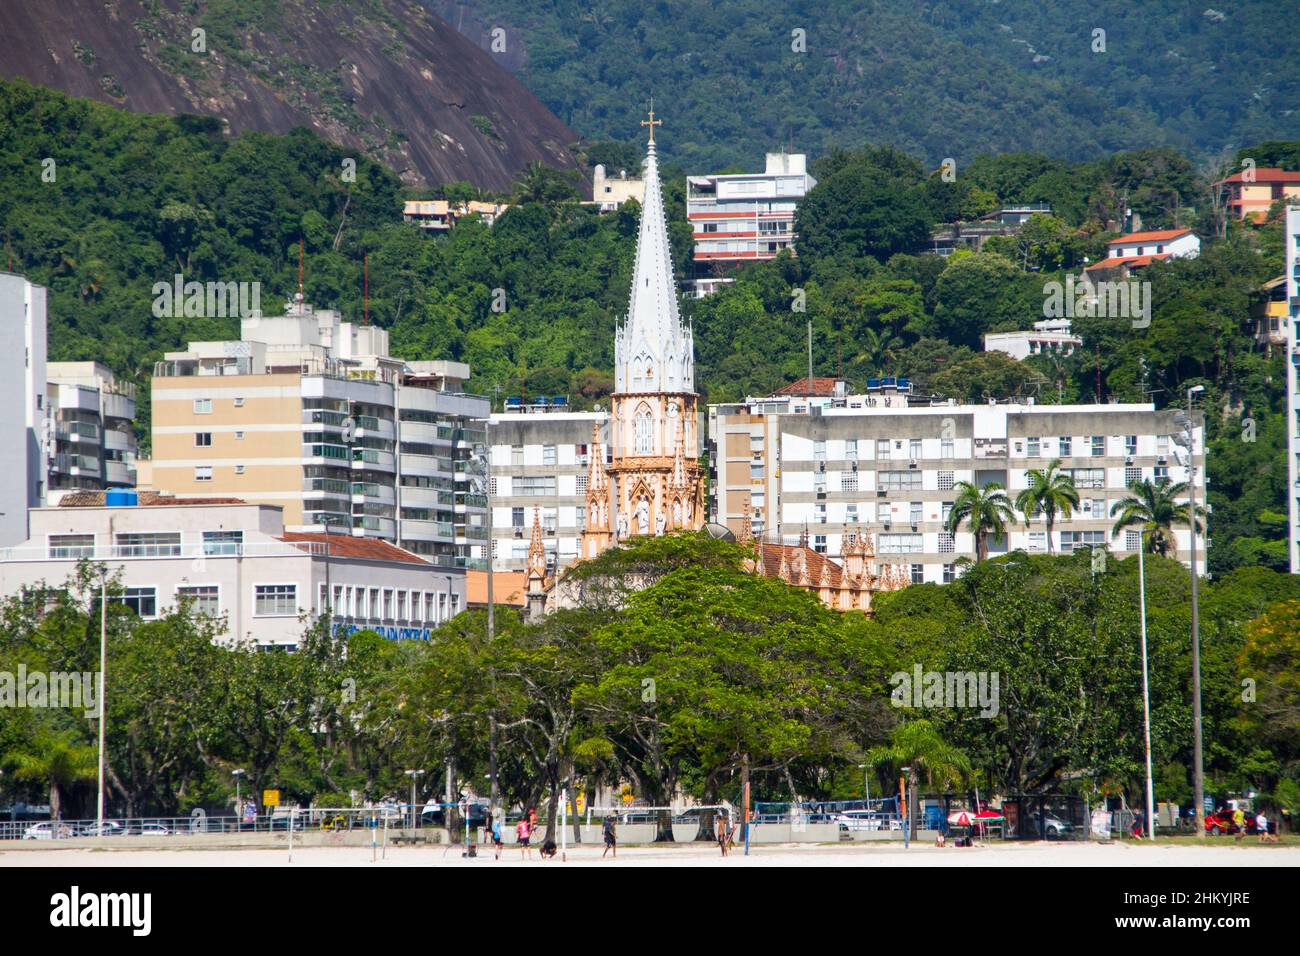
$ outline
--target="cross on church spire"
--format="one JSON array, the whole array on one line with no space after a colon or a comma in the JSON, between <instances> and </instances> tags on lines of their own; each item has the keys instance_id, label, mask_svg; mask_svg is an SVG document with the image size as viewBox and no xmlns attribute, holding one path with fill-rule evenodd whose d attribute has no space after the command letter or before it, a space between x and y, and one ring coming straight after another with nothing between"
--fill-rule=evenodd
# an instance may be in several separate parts
<instances>
[{"instance_id":1,"label":"cross on church spire","mask_svg":"<svg viewBox=\"0 0 1300 956\"><path fill-rule=\"evenodd\" d=\"M663 125L663 120L655 120L655 114L653 108L653 100L652 98L647 120L641 121L640 125L649 127L649 144L654 145L654 126Z\"/></svg>"}]
</instances>

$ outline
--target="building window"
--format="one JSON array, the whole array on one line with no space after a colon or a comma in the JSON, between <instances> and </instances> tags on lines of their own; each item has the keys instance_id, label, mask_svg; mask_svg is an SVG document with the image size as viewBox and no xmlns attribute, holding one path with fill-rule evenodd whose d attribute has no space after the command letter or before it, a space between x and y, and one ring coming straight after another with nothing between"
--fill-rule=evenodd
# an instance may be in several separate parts
<instances>
[{"instance_id":1,"label":"building window","mask_svg":"<svg viewBox=\"0 0 1300 956\"><path fill-rule=\"evenodd\" d=\"M840 472L840 490L843 492L856 492L858 489L858 474L855 472Z\"/></svg>"},{"instance_id":2,"label":"building window","mask_svg":"<svg viewBox=\"0 0 1300 956\"><path fill-rule=\"evenodd\" d=\"M254 616L296 616L297 610L296 584L284 585L256 585L254 595L255 599Z\"/></svg>"},{"instance_id":3,"label":"building window","mask_svg":"<svg viewBox=\"0 0 1300 956\"><path fill-rule=\"evenodd\" d=\"M640 455L647 455L653 453L653 419L647 407L643 405L635 417L635 443L636 453Z\"/></svg>"},{"instance_id":4,"label":"building window","mask_svg":"<svg viewBox=\"0 0 1300 956\"><path fill-rule=\"evenodd\" d=\"M553 444L544 444L542 447L542 464L545 466L555 466L557 463L557 457L556 446Z\"/></svg>"},{"instance_id":5,"label":"building window","mask_svg":"<svg viewBox=\"0 0 1300 956\"><path fill-rule=\"evenodd\" d=\"M876 456L877 460L888 461L890 458L890 443L888 439L878 439L876 443Z\"/></svg>"},{"instance_id":6,"label":"building window","mask_svg":"<svg viewBox=\"0 0 1300 956\"><path fill-rule=\"evenodd\" d=\"M923 549L923 534L885 534L881 533L879 537L879 554L902 554L921 553Z\"/></svg>"},{"instance_id":7,"label":"building window","mask_svg":"<svg viewBox=\"0 0 1300 956\"><path fill-rule=\"evenodd\" d=\"M1096 457L1100 457L1105 455L1105 437L1095 435L1091 437L1091 456Z\"/></svg>"},{"instance_id":8,"label":"building window","mask_svg":"<svg viewBox=\"0 0 1300 956\"><path fill-rule=\"evenodd\" d=\"M851 524L855 524L859 521L857 504L853 503L846 506L845 522Z\"/></svg>"},{"instance_id":9,"label":"building window","mask_svg":"<svg viewBox=\"0 0 1300 956\"><path fill-rule=\"evenodd\" d=\"M234 432L235 440L244 440L245 432L241 430Z\"/></svg>"},{"instance_id":10,"label":"building window","mask_svg":"<svg viewBox=\"0 0 1300 956\"><path fill-rule=\"evenodd\" d=\"M956 567L954 563L943 564L943 583L952 583L956 578Z\"/></svg>"},{"instance_id":11,"label":"building window","mask_svg":"<svg viewBox=\"0 0 1300 956\"><path fill-rule=\"evenodd\" d=\"M524 452L522 445L512 445L510 449L511 459L511 465L515 467L523 466Z\"/></svg>"},{"instance_id":12,"label":"building window","mask_svg":"<svg viewBox=\"0 0 1300 956\"><path fill-rule=\"evenodd\" d=\"M1066 531L1061 533L1061 544L1060 549L1063 554L1068 554L1079 548L1100 548L1106 545L1106 533L1102 531Z\"/></svg>"},{"instance_id":13,"label":"building window","mask_svg":"<svg viewBox=\"0 0 1300 956\"><path fill-rule=\"evenodd\" d=\"M197 415L200 414L212 414L212 400L209 398L193 399L193 413Z\"/></svg>"},{"instance_id":14,"label":"building window","mask_svg":"<svg viewBox=\"0 0 1300 956\"><path fill-rule=\"evenodd\" d=\"M1136 551L1140 548L1141 538L1141 532L1133 530L1125 530L1125 550L1130 551Z\"/></svg>"},{"instance_id":15,"label":"building window","mask_svg":"<svg viewBox=\"0 0 1300 956\"><path fill-rule=\"evenodd\" d=\"M815 552L823 555L827 553L827 537L825 534L813 535L813 547Z\"/></svg>"},{"instance_id":16,"label":"building window","mask_svg":"<svg viewBox=\"0 0 1300 956\"><path fill-rule=\"evenodd\" d=\"M1136 435L1129 435L1125 437L1125 452L1126 456L1136 456L1138 452L1138 439Z\"/></svg>"},{"instance_id":17,"label":"building window","mask_svg":"<svg viewBox=\"0 0 1300 956\"><path fill-rule=\"evenodd\" d=\"M236 464L235 467L235 475L245 475L245 466L242 464Z\"/></svg>"},{"instance_id":18,"label":"building window","mask_svg":"<svg viewBox=\"0 0 1300 956\"><path fill-rule=\"evenodd\" d=\"M217 618L220 614L219 595L219 588L215 585L184 585L177 587L176 592L178 601L189 601L193 614Z\"/></svg>"},{"instance_id":19,"label":"building window","mask_svg":"<svg viewBox=\"0 0 1300 956\"><path fill-rule=\"evenodd\" d=\"M1124 474L1125 485L1130 486L1142 480L1142 469L1139 467L1126 467Z\"/></svg>"},{"instance_id":20,"label":"building window","mask_svg":"<svg viewBox=\"0 0 1300 956\"><path fill-rule=\"evenodd\" d=\"M1062 472L1071 477L1077 489L1105 488L1105 470L1100 468L1092 469L1084 469L1066 469Z\"/></svg>"},{"instance_id":21,"label":"building window","mask_svg":"<svg viewBox=\"0 0 1300 956\"><path fill-rule=\"evenodd\" d=\"M212 433L208 432L199 432L195 434L194 447L211 447L212 443Z\"/></svg>"},{"instance_id":22,"label":"building window","mask_svg":"<svg viewBox=\"0 0 1300 956\"><path fill-rule=\"evenodd\" d=\"M814 461L826 461L826 444L825 440L814 440Z\"/></svg>"},{"instance_id":23,"label":"building window","mask_svg":"<svg viewBox=\"0 0 1300 956\"><path fill-rule=\"evenodd\" d=\"M922 458L922 440L913 438L909 442L909 458L912 460L918 460Z\"/></svg>"},{"instance_id":24,"label":"building window","mask_svg":"<svg viewBox=\"0 0 1300 956\"><path fill-rule=\"evenodd\" d=\"M70 559L93 558L95 549L95 534L51 534L48 539L49 555L50 559Z\"/></svg>"},{"instance_id":25,"label":"building window","mask_svg":"<svg viewBox=\"0 0 1300 956\"><path fill-rule=\"evenodd\" d=\"M245 399L242 397L235 397L234 400L234 406L237 408L243 407L245 403Z\"/></svg>"},{"instance_id":26,"label":"building window","mask_svg":"<svg viewBox=\"0 0 1300 956\"><path fill-rule=\"evenodd\" d=\"M1028 550L1032 552L1041 552L1046 551L1046 531L1031 531L1028 535Z\"/></svg>"},{"instance_id":27,"label":"building window","mask_svg":"<svg viewBox=\"0 0 1300 956\"><path fill-rule=\"evenodd\" d=\"M1167 466L1158 465L1153 468L1153 481L1157 483L1165 482L1169 482L1169 470Z\"/></svg>"},{"instance_id":28,"label":"building window","mask_svg":"<svg viewBox=\"0 0 1300 956\"><path fill-rule=\"evenodd\" d=\"M202 535L204 556L237 555L243 542L243 531L237 530L233 531L204 531Z\"/></svg>"},{"instance_id":29,"label":"building window","mask_svg":"<svg viewBox=\"0 0 1300 956\"><path fill-rule=\"evenodd\" d=\"M1159 457L1167 457L1169 450L1168 446L1169 442L1169 436L1165 435L1158 435L1156 441L1156 452Z\"/></svg>"},{"instance_id":30,"label":"building window","mask_svg":"<svg viewBox=\"0 0 1300 956\"><path fill-rule=\"evenodd\" d=\"M910 505L909 512L910 524L915 527L923 520L923 502L914 501L909 503Z\"/></svg>"},{"instance_id":31,"label":"building window","mask_svg":"<svg viewBox=\"0 0 1300 956\"><path fill-rule=\"evenodd\" d=\"M848 439L845 444L845 457L847 461L858 461L858 444L856 439Z\"/></svg>"},{"instance_id":32,"label":"building window","mask_svg":"<svg viewBox=\"0 0 1300 956\"><path fill-rule=\"evenodd\" d=\"M534 496L556 496L556 476L520 476L514 479L513 494L523 497Z\"/></svg>"},{"instance_id":33,"label":"building window","mask_svg":"<svg viewBox=\"0 0 1300 956\"><path fill-rule=\"evenodd\" d=\"M489 494L493 496L497 495L497 480L496 476L489 479Z\"/></svg>"},{"instance_id":34,"label":"building window","mask_svg":"<svg viewBox=\"0 0 1300 956\"><path fill-rule=\"evenodd\" d=\"M120 602L131 609L141 618L154 618L157 612L156 589L152 587L127 587Z\"/></svg>"},{"instance_id":35,"label":"building window","mask_svg":"<svg viewBox=\"0 0 1300 956\"><path fill-rule=\"evenodd\" d=\"M950 490L954 487L955 481L955 473L952 471L940 471L937 475L937 486L939 490Z\"/></svg>"},{"instance_id":36,"label":"building window","mask_svg":"<svg viewBox=\"0 0 1300 956\"><path fill-rule=\"evenodd\" d=\"M164 532L146 533L118 533L115 537L115 557L125 558L132 557L177 557L181 555L181 534L177 532Z\"/></svg>"},{"instance_id":37,"label":"building window","mask_svg":"<svg viewBox=\"0 0 1300 956\"><path fill-rule=\"evenodd\" d=\"M924 582L924 565L914 563L910 565L910 579L912 584L919 584Z\"/></svg>"},{"instance_id":38,"label":"building window","mask_svg":"<svg viewBox=\"0 0 1300 956\"><path fill-rule=\"evenodd\" d=\"M879 480L878 488L885 490L922 490L922 473L918 470L908 470L906 471L882 471L878 473Z\"/></svg>"},{"instance_id":39,"label":"building window","mask_svg":"<svg viewBox=\"0 0 1300 956\"><path fill-rule=\"evenodd\" d=\"M941 553L955 553L955 535L951 532L943 531L938 533L938 551Z\"/></svg>"},{"instance_id":40,"label":"building window","mask_svg":"<svg viewBox=\"0 0 1300 956\"><path fill-rule=\"evenodd\" d=\"M1058 440L1059 444L1059 457L1068 457L1072 456L1072 436L1060 436Z\"/></svg>"},{"instance_id":41,"label":"building window","mask_svg":"<svg viewBox=\"0 0 1300 956\"><path fill-rule=\"evenodd\" d=\"M949 522L952 510L954 506L954 502L942 502L941 507L941 521L946 526Z\"/></svg>"},{"instance_id":42,"label":"building window","mask_svg":"<svg viewBox=\"0 0 1300 956\"><path fill-rule=\"evenodd\" d=\"M825 503L818 503L815 507L815 519L817 523L825 524L827 521L827 508Z\"/></svg>"},{"instance_id":43,"label":"building window","mask_svg":"<svg viewBox=\"0 0 1300 956\"><path fill-rule=\"evenodd\" d=\"M1027 438L1027 449L1026 451L1027 457L1034 458L1041 457L1041 438L1036 436Z\"/></svg>"},{"instance_id":44,"label":"building window","mask_svg":"<svg viewBox=\"0 0 1300 956\"><path fill-rule=\"evenodd\" d=\"M213 466L196 466L194 469L194 481L201 482L211 481L213 477Z\"/></svg>"},{"instance_id":45,"label":"building window","mask_svg":"<svg viewBox=\"0 0 1300 956\"><path fill-rule=\"evenodd\" d=\"M954 441L951 439L941 439L941 458L948 459L955 457L954 446Z\"/></svg>"},{"instance_id":46,"label":"building window","mask_svg":"<svg viewBox=\"0 0 1300 956\"><path fill-rule=\"evenodd\" d=\"M575 486L575 490L578 495L585 495L588 487L588 475L580 475L576 477Z\"/></svg>"},{"instance_id":47,"label":"building window","mask_svg":"<svg viewBox=\"0 0 1300 956\"><path fill-rule=\"evenodd\" d=\"M513 507L511 510L511 524L513 528L523 528L525 521L525 509L522 507Z\"/></svg>"}]
</instances>

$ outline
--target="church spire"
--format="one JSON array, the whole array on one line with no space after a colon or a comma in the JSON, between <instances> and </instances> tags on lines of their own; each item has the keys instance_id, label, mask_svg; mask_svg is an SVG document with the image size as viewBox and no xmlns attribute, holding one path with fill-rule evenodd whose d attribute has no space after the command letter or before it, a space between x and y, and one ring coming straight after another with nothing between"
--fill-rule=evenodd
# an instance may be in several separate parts
<instances>
[{"instance_id":1,"label":"church spire","mask_svg":"<svg viewBox=\"0 0 1300 956\"><path fill-rule=\"evenodd\" d=\"M683 327L680 316L658 169L654 129L664 121L655 119L652 109L649 120L641 122L651 130L644 165L644 201L638 235L634 272L626 320L616 331L615 350L615 392L647 393L652 392L694 393L693 342L691 331Z\"/></svg>"}]
</instances>

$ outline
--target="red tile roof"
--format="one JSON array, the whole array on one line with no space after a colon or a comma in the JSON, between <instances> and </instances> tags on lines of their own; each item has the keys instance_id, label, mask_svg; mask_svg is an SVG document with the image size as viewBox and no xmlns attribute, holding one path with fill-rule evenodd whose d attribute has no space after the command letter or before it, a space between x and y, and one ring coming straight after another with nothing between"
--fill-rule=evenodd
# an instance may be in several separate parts
<instances>
[{"instance_id":1,"label":"red tile roof","mask_svg":"<svg viewBox=\"0 0 1300 956\"><path fill-rule=\"evenodd\" d=\"M1107 270L1127 266L1131 269L1147 266L1156 261L1161 261L1171 258L1170 254L1166 254L1120 257L1111 257L1086 267L1084 271Z\"/></svg>"},{"instance_id":2,"label":"red tile roof","mask_svg":"<svg viewBox=\"0 0 1300 956\"><path fill-rule=\"evenodd\" d=\"M773 395L809 395L808 383L809 379L805 376L774 391ZM814 377L812 380L813 384L812 395L824 395L831 396L835 394L836 379L829 377Z\"/></svg>"},{"instance_id":3,"label":"red tile roof","mask_svg":"<svg viewBox=\"0 0 1300 956\"><path fill-rule=\"evenodd\" d=\"M1141 242L1154 242L1165 241L1186 235L1193 231L1188 228L1183 229L1161 230L1134 233L1121 236L1108 242L1111 246L1123 244L1129 244Z\"/></svg>"},{"instance_id":4,"label":"red tile roof","mask_svg":"<svg viewBox=\"0 0 1300 956\"><path fill-rule=\"evenodd\" d=\"M1277 167L1264 167L1253 170L1254 184L1263 183L1300 183L1300 171L1287 171ZM1225 178L1221 183L1243 183L1251 185L1244 180L1245 170Z\"/></svg>"},{"instance_id":5,"label":"red tile roof","mask_svg":"<svg viewBox=\"0 0 1300 956\"><path fill-rule=\"evenodd\" d=\"M778 578L783 554L785 555L788 570L793 573L795 554L802 550L807 567L809 584L815 588L820 586L823 565L828 566L830 585L833 589L839 587L843 570L839 564L809 547L797 545L789 545L761 542L764 576Z\"/></svg>"},{"instance_id":6,"label":"red tile roof","mask_svg":"<svg viewBox=\"0 0 1300 956\"><path fill-rule=\"evenodd\" d=\"M299 532L287 532L278 537L287 543L298 543L329 544L331 556L337 557L416 564L434 567L418 555L379 539L341 534L331 534Z\"/></svg>"}]
</instances>

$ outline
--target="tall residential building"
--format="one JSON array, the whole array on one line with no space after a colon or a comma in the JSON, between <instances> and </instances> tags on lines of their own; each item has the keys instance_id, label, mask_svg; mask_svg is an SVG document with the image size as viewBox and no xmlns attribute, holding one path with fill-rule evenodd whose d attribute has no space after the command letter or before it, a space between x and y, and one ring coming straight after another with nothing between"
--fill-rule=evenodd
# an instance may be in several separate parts
<instances>
[{"instance_id":1,"label":"tall residential building","mask_svg":"<svg viewBox=\"0 0 1300 956\"><path fill-rule=\"evenodd\" d=\"M46 432L46 450L49 457L48 499L52 505L67 491L132 486L136 485L135 386L118 378L111 370L97 362L51 362L47 364L47 398L49 423Z\"/></svg>"},{"instance_id":2,"label":"tall residential building","mask_svg":"<svg viewBox=\"0 0 1300 956\"><path fill-rule=\"evenodd\" d=\"M486 559L485 510L481 497L472 493L464 464L483 437L478 421L489 413L488 400L460 391L470 369L459 363L406 363L389 355L385 330L343 321L334 310L315 310L298 296L282 317L244 317L239 341L191 342L185 352L168 353L155 370L152 389L153 437L152 481L158 488L182 497L232 495L248 501L281 505L288 530L306 532L341 531L398 543L440 565L464 567Z\"/></svg>"},{"instance_id":3,"label":"tall residential building","mask_svg":"<svg viewBox=\"0 0 1300 956\"><path fill-rule=\"evenodd\" d=\"M43 444L47 413L46 352L46 289L17 274L0 271L0 405L5 411L0 417L0 546L12 544L28 538L28 509L41 506L46 489L46 455Z\"/></svg>"},{"instance_id":4,"label":"tall residential building","mask_svg":"<svg viewBox=\"0 0 1300 956\"><path fill-rule=\"evenodd\" d=\"M564 567L578 557L580 540L586 525L586 502L592 450L599 445L598 455L605 455L605 441L599 436L609 428L607 411L576 412L551 400L526 404L509 399L506 412L491 415L489 427L492 519L492 561L498 570L522 571L526 566L535 509L539 515L547 564L552 568Z\"/></svg>"},{"instance_id":5,"label":"tall residential building","mask_svg":"<svg viewBox=\"0 0 1300 956\"><path fill-rule=\"evenodd\" d=\"M964 524L954 534L945 527L960 482L1001 484L1012 499L1028 485L1027 472L1058 458L1079 492L1080 506L1068 519L1058 515L1050 544L1041 518L1017 522L1002 539L990 542L991 555L1014 550L1067 553L1086 546L1124 555L1138 550L1138 529L1111 534L1111 508L1129 493L1129 484L1140 479L1182 481L1188 479L1187 453L1174 442L1176 410L1156 411L1151 404L1052 406L1009 404L972 405L913 403L907 394L884 394L807 399L766 398L710 407L715 478L710 486L716 519L738 533L786 543L805 533L815 551L840 559L849 536L867 532L874 536L876 556L883 562L903 566L911 582L953 580L960 556L975 557L975 541ZM1193 433L1198 501L1204 501L1203 425L1198 418ZM1189 560L1190 529L1174 529L1179 559ZM1198 559L1204 568L1205 537L1198 537Z\"/></svg>"},{"instance_id":6,"label":"tall residential building","mask_svg":"<svg viewBox=\"0 0 1300 956\"><path fill-rule=\"evenodd\" d=\"M782 250L792 247L795 240L794 223L798 201L816 185L816 180L808 173L805 154L767 153L764 173L747 174L695 175L687 176L686 215L694 228L696 278L693 284L695 295L706 294L725 280L716 267L775 258Z\"/></svg>"},{"instance_id":7,"label":"tall residential building","mask_svg":"<svg viewBox=\"0 0 1300 956\"><path fill-rule=\"evenodd\" d=\"M1287 297L1289 314L1285 323L1285 363L1287 386L1286 414L1287 418L1286 430L1288 446L1288 506L1289 522L1288 535L1291 573L1300 573L1300 204L1287 207L1285 244Z\"/></svg>"}]
</instances>

